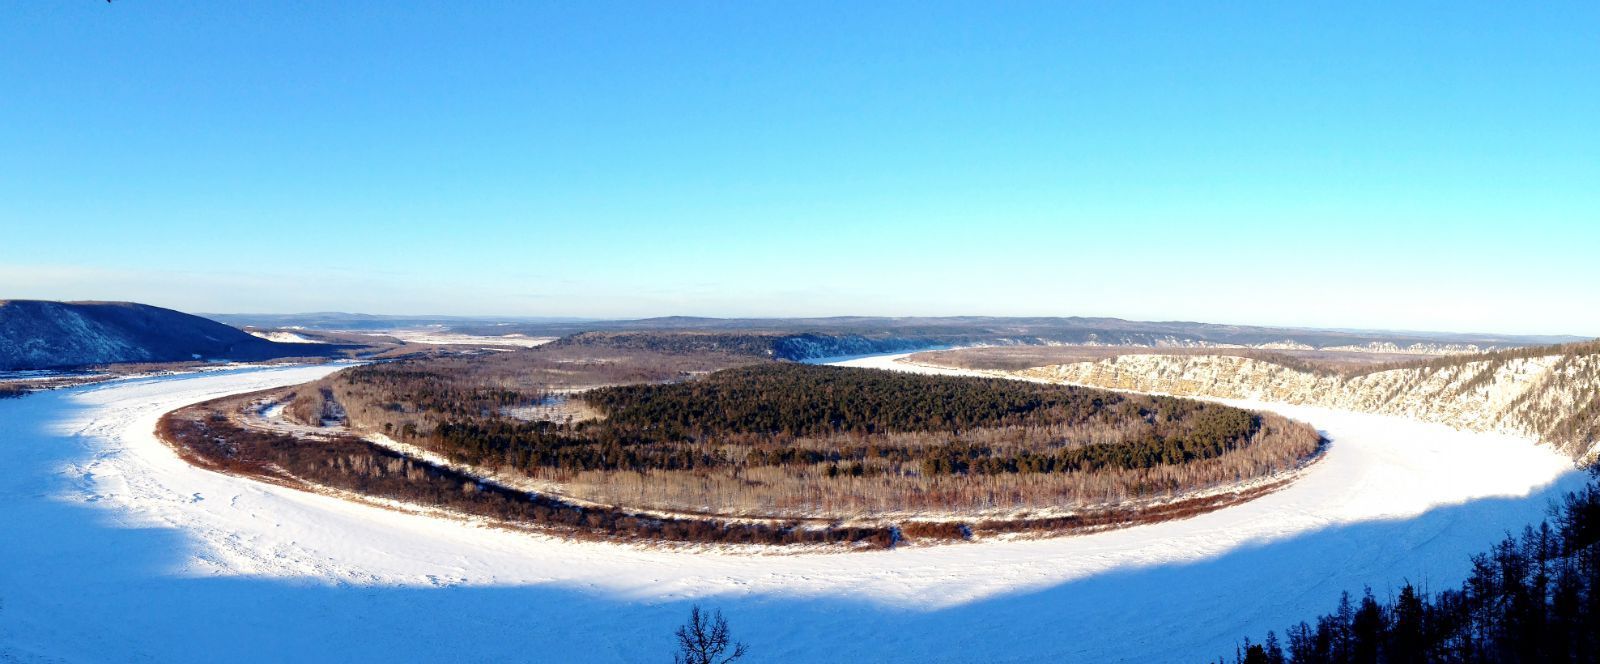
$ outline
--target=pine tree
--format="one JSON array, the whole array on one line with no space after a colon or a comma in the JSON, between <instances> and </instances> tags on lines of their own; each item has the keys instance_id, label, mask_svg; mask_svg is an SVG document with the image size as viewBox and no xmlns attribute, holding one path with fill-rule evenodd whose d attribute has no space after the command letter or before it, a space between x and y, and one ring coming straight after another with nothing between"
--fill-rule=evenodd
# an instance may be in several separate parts
<instances>
[{"instance_id":1,"label":"pine tree","mask_svg":"<svg viewBox=\"0 0 1600 664\"><path fill-rule=\"evenodd\" d=\"M1279 642L1277 635L1273 631L1269 631L1263 645L1265 652L1267 664L1285 664L1285 655Z\"/></svg>"},{"instance_id":2,"label":"pine tree","mask_svg":"<svg viewBox=\"0 0 1600 664\"><path fill-rule=\"evenodd\" d=\"M1423 621L1424 611L1423 602L1412 585L1408 582L1400 591L1393 610L1393 620L1388 649L1388 661L1398 664L1420 663L1426 661L1423 640L1424 629Z\"/></svg>"}]
</instances>

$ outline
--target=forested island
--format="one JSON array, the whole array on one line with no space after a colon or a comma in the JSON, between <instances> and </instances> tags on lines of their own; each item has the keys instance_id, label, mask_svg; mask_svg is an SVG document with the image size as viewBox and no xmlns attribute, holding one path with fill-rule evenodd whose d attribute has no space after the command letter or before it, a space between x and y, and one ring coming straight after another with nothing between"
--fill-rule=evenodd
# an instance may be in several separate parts
<instances>
[{"instance_id":1,"label":"forested island","mask_svg":"<svg viewBox=\"0 0 1600 664\"><path fill-rule=\"evenodd\" d=\"M938 376L758 359L747 352L708 349L701 338L663 350L561 343L517 352L411 360L352 367L314 384L192 408L162 425L168 438L211 465L259 474L267 467L313 485L423 503L496 519L671 541L760 542L892 542L914 537L952 539L1010 532L1074 532L1184 516L1253 498L1280 485L1316 456L1324 442L1312 428L1278 416L1198 401L993 378ZM277 403L293 427L263 430L258 411Z\"/></svg>"}]
</instances>

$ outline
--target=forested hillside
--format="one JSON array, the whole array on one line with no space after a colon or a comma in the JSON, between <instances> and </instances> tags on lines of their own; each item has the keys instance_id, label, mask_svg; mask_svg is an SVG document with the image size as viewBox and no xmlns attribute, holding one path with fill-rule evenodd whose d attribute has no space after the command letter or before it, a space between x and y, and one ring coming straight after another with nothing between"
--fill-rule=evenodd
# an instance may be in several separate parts
<instances>
[{"instance_id":1,"label":"forested hillside","mask_svg":"<svg viewBox=\"0 0 1600 664\"><path fill-rule=\"evenodd\" d=\"M938 341L932 338L879 334L872 336L853 334L836 335L808 333L798 334L774 332L649 331L645 332L585 332L561 338L551 344L560 347L603 348L673 353L715 352L736 354L767 359L806 360L819 358L912 350L938 345Z\"/></svg>"}]
</instances>

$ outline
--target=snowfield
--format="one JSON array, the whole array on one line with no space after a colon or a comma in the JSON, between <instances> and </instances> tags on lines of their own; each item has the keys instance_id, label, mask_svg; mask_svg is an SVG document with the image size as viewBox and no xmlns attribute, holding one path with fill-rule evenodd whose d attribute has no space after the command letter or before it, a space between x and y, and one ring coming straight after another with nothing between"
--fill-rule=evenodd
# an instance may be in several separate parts
<instances>
[{"instance_id":1,"label":"snowfield","mask_svg":"<svg viewBox=\"0 0 1600 664\"><path fill-rule=\"evenodd\" d=\"M356 504L203 471L185 464L152 436L159 415L210 397L312 380L338 367L266 368L126 381L0 400L0 529L0 662L382 661L665 661L673 650L672 632L695 602L724 610L736 636L752 645L751 661L1206 661L1232 651L1236 642L1331 609L1340 592L1371 584L1381 594L1404 580L1441 589L1464 578L1471 554L1543 515L1549 499L1584 482L1566 457L1525 440L1398 419L1313 408L1243 403L1314 423L1334 441L1326 456L1291 487L1249 503L1185 520L1073 538L992 542L874 552L756 555L571 542ZM853 360L849 364L905 369L890 357Z\"/></svg>"},{"instance_id":2,"label":"snowfield","mask_svg":"<svg viewBox=\"0 0 1600 664\"><path fill-rule=\"evenodd\" d=\"M396 330L382 333L375 336L391 336L410 343L441 345L483 345L529 347L534 347L555 341L555 337L531 337L520 334L512 334L496 336L473 335L421 330Z\"/></svg>"},{"instance_id":3,"label":"snowfield","mask_svg":"<svg viewBox=\"0 0 1600 664\"><path fill-rule=\"evenodd\" d=\"M327 342L309 338L295 332L281 331L272 331L268 332L247 330L248 333L256 337L279 343L314 344L324 344Z\"/></svg>"}]
</instances>

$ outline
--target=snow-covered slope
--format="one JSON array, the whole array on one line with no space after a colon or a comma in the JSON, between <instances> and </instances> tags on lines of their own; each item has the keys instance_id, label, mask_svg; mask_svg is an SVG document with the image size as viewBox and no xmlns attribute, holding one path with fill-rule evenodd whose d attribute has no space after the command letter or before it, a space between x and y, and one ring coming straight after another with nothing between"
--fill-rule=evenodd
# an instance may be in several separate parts
<instances>
[{"instance_id":1,"label":"snow-covered slope","mask_svg":"<svg viewBox=\"0 0 1600 664\"><path fill-rule=\"evenodd\" d=\"M291 344L320 344L326 342L321 340L309 338L298 333L285 330L246 330L253 336L273 342Z\"/></svg>"},{"instance_id":2,"label":"snow-covered slope","mask_svg":"<svg viewBox=\"0 0 1600 664\"><path fill-rule=\"evenodd\" d=\"M150 433L159 415L185 404L221 395L312 380L331 370L314 366L129 381L0 401L0 525L0 661L163 662L663 661L672 649L671 632L695 602L722 609L757 661L1203 661L1232 650L1238 635L1262 633L1327 609L1341 590L1384 589L1405 579L1443 588L1465 577L1469 554L1541 515L1549 497L1582 481L1565 457L1512 435L1469 433L1400 418L1305 407L1271 407L1322 427L1333 441L1326 458L1292 487L1241 506L1188 519L1080 537L843 554L760 555L672 551L552 539L361 505L200 470L182 462ZM856 365L897 367L876 357Z\"/></svg>"},{"instance_id":3,"label":"snow-covered slope","mask_svg":"<svg viewBox=\"0 0 1600 664\"><path fill-rule=\"evenodd\" d=\"M17 300L0 301L0 370L53 368L124 362L155 362L209 359L256 360L309 354L304 348L275 343L208 319L148 305L114 302L61 302Z\"/></svg>"},{"instance_id":4,"label":"snow-covered slope","mask_svg":"<svg viewBox=\"0 0 1600 664\"><path fill-rule=\"evenodd\" d=\"M1396 369L1349 377L1300 371L1262 360L1222 356L1128 355L1097 361L1050 366L1016 372L1021 376L1092 386L1181 395L1280 402L1401 416L1427 422L1435 422L1470 431L1498 432L1543 440L1578 458L1593 454L1595 421L1600 418L1600 353L1571 353L1521 358L1487 359L1449 366Z\"/></svg>"}]
</instances>

